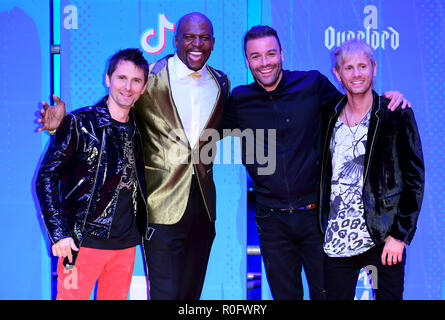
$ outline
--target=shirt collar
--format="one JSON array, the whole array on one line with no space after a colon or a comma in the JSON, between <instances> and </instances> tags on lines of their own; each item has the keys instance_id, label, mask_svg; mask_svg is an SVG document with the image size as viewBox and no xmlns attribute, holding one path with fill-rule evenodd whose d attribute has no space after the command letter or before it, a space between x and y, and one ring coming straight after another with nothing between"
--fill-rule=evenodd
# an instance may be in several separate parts
<instances>
[{"instance_id":1,"label":"shirt collar","mask_svg":"<svg viewBox=\"0 0 445 320\"><path fill-rule=\"evenodd\" d=\"M176 52L172 59L173 59L173 63L174 71L178 79L182 79L185 78L195 71L189 69L181 60L178 56ZM201 74L203 79L207 78L208 74L207 71L206 64L199 70L195 72L197 72Z\"/></svg>"}]
</instances>

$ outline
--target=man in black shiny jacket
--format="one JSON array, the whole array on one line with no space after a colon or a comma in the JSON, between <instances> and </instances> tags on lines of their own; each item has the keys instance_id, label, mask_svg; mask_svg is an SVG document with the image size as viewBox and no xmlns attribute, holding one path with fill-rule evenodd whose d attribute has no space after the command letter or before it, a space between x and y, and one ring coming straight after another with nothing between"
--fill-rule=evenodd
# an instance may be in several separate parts
<instances>
[{"instance_id":1,"label":"man in black shiny jacket","mask_svg":"<svg viewBox=\"0 0 445 320\"><path fill-rule=\"evenodd\" d=\"M148 237L148 215L145 201L146 195L143 160L139 135L131 108L146 88L148 71L148 64L139 49L128 49L120 51L111 57L106 79L110 94L94 106L83 108L66 115L52 139L39 169L36 188L42 211L42 215L51 241L53 254L59 257L58 266L58 292L57 299L88 299L96 281L99 279L97 299L127 299L133 270L136 245L141 244L141 236Z\"/></svg>"},{"instance_id":2,"label":"man in black shiny jacket","mask_svg":"<svg viewBox=\"0 0 445 320\"><path fill-rule=\"evenodd\" d=\"M405 245L410 243L414 235L423 197L424 185L424 167L421 143L414 115L411 109L398 109L392 113L387 107L389 101L372 91L373 78L376 72L376 64L371 47L362 40L353 39L344 43L334 52L335 74L346 90L346 95L332 111L327 120L327 131L324 144L322 167L320 214L321 227L325 234L324 248L325 254L325 282L328 299L354 299L356 285L360 269L364 267L373 271L372 278L376 299L403 299L404 267L406 258Z\"/></svg>"}]
</instances>

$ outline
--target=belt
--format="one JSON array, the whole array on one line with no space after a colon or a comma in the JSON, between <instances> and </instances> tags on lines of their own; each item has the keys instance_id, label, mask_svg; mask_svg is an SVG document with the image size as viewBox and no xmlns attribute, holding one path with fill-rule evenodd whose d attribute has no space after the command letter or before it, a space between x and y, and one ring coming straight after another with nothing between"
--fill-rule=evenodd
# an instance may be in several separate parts
<instances>
[{"instance_id":1,"label":"belt","mask_svg":"<svg viewBox=\"0 0 445 320\"><path fill-rule=\"evenodd\" d=\"M279 212L284 213L291 213L297 211L308 210L312 210L317 208L317 206L315 203L311 203L304 206L296 208L289 208L275 209L273 210Z\"/></svg>"}]
</instances>

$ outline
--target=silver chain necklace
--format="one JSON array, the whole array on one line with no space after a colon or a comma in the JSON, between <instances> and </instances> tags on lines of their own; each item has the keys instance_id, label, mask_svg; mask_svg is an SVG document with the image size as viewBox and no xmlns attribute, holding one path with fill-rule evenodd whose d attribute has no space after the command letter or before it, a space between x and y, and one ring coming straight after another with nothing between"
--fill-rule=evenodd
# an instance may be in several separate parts
<instances>
[{"instance_id":1,"label":"silver chain necklace","mask_svg":"<svg viewBox=\"0 0 445 320\"><path fill-rule=\"evenodd\" d=\"M371 108L368 109L368 110L358 123L355 120L354 122L356 127L355 132L351 129L352 127L349 122L347 113L346 108L346 106L344 110L345 114L345 117L347 125L348 128L352 135L353 135L355 141L355 135L357 132L361 124L368 114L370 112Z\"/></svg>"}]
</instances>

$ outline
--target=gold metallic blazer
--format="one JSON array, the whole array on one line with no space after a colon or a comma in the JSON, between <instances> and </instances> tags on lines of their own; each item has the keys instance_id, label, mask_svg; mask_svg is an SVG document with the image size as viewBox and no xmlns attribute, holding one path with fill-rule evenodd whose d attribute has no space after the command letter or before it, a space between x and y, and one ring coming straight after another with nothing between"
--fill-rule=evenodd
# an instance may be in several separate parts
<instances>
[{"instance_id":1,"label":"gold metallic blazer","mask_svg":"<svg viewBox=\"0 0 445 320\"><path fill-rule=\"evenodd\" d=\"M159 224L174 224L180 220L185 210L188 200L193 173L197 175L200 189L210 222L216 219L216 195L212 170L214 154L210 157L212 161L200 161L200 154L204 146L208 149L207 143L217 143L212 139L207 140L202 134L199 143L192 149L185 134L178 112L173 100L170 85L167 59L173 55L169 55L149 66L149 74L147 90L136 103L134 108L141 136L145 167L145 174L147 186L147 201L150 223ZM219 71L207 66L208 70L217 83L218 89L218 94L216 102L210 117L204 129L214 129L218 130L226 102L230 92L230 84L226 75Z\"/></svg>"}]
</instances>

